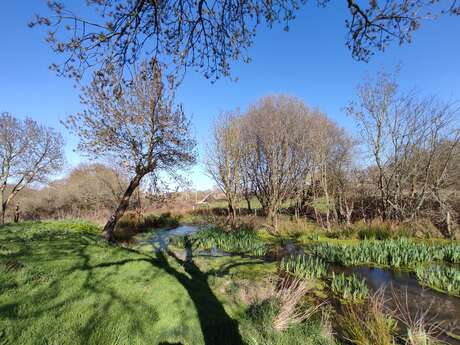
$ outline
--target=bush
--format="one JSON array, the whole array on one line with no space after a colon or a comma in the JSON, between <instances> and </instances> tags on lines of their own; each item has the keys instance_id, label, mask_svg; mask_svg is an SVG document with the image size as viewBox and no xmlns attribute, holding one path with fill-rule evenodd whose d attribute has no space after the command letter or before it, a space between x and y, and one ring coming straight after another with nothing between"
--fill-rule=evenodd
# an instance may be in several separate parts
<instances>
[{"instance_id":1,"label":"bush","mask_svg":"<svg viewBox=\"0 0 460 345\"><path fill-rule=\"evenodd\" d=\"M152 229L159 228L170 228L177 227L179 224L180 216L173 216L169 213L163 213L159 215L149 214L144 216L140 214L132 212L126 212L123 216L119 221L115 230L115 236L117 240L126 240L134 236L139 233Z\"/></svg>"}]
</instances>

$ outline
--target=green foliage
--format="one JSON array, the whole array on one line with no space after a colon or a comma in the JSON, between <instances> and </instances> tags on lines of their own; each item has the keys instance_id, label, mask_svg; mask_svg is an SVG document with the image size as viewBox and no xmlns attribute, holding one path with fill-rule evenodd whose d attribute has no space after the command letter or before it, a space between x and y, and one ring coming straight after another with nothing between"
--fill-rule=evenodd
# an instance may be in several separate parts
<instances>
[{"instance_id":1,"label":"green foliage","mask_svg":"<svg viewBox=\"0 0 460 345\"><path fill-rule=\"evenodd\" d=\"M197 232L191 236L192 241L195 247L208 250L214 248L218 248L226 252L234 254L244 254L256 256L262 256L266 254L268 250L268 246L262 242L254 231L248 230L237 230L226 232L219 228L213 227L215 228L210 228Z\"/></svg>"},{"instance_id":2,"label":"green foliage","mask_svg":"<svg viewBox=\"0 0 460 345\"><path fill-rule=\"evenodd\" d=\"M337 275L333 272L331 283L331 289L334 294L341 299L345 300L354 301L363 301L368 295L369 290L364 279L360 279L354 274L350 275L346 275L342 273Z\"/></svg>"},{"instance_id":3,"label":"green foliage","mask_svg":"<svg viewBox=\"0 0 460 345\"><path fill-rule=\"evenodd\" d=\"M460 271L454 267L450 267L445 265L432 265L428 266L420 266L416 268L416 272L417 278L421 284L432 288L439 291L458 296L460 297Z\"/></svg>"},{"instance_id":4,"label":"green foliage","mask_svg":"<svg viewBox=\"0 0 460 345\"><path fill-rule=\"evenodd\" d=\"M281 270L302 278L320 278L325 276L327 272L326 264L323 260L317 257L313 257L308 255L293 255L291 256L283 257L280 263L280 268Z\"/></svg>"},{"instance_id":5,"label":"green foliage","mask_svg":"<svg viewBox=\"0 0 460 345\"><path fill-rule=\"evenodd\" d=\"M206 277L207 271L185 272L183 267L171 257L151 256L109 245L100 239L99 231L95 234L92 227L82 226L80 222L30 222L0 226L0 344L19 344L24 345L47 344L72 345L117 345L134 344L138 345L165 344L231 344L238 343L225 331L238 324L225 313L222 303L210 289ZM212 337L223 341L211 342ZM245 265L255 261L247 259Z\"/></svg>"},{"instance_id":6,"label":"green foliage","mask_svg":"<svg viewBox=\"0 0 460 345\"><path fill-rule=\"evenodd\" d=\"M460 245L454 243L446 245L431 245L412 241L404 238L395 240L373 241L363 241L356 245L352 244L342 244L338 245L326 243L317 244L312 251L318 256L329 262L339 263L345 265L372 265L389 266L395 268L414 268L418 265L436 260L458 263L460 256Z\"/></svg>"}]
</instances>

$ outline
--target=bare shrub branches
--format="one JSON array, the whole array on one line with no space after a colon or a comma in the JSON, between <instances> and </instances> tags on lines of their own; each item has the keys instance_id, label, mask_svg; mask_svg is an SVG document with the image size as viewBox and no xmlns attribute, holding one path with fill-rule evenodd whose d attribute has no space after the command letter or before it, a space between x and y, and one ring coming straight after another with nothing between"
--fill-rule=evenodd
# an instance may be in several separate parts
<instances>
[{"instance_id":1,"label":"bare shrub branches","mask_svg":"<svg viewBox=\"0 0 460 345\"><path fill-rule=\"evenodd\" d=\"M452 214L452 209L448 207L449 193L440 191L452 184L457 175L454 164L457 160L460 137L460 130L458 122L459 109L456 104L440 102L434 98L420 98L415 92L405 93L399 92L395 78L382 72L375 80L369 80L358 88L358 103L352 103L347 109L348 113L355 118L360 128L367 151L372 158L376 177L374 182L379 194L379 213L383 219L395 219L400 220L417 218L428 203L442 209L445 223Z\"/></svg>"},{"instance_id":2,"label":"bare shrub branches","mask_svg":"<svg viewBox=\"0 0 460 345\"><path fill-rule=\"evenodd\" d=\"M1 222L4 223L5 213L8 205L15 196L27 186L35 182L45 182L50 175L58 171L64 165L63 139L61 135L50 128L41 125L29 118L22 121L7 113L0 114L0 186Z\"/></svg>"}]
</instances>

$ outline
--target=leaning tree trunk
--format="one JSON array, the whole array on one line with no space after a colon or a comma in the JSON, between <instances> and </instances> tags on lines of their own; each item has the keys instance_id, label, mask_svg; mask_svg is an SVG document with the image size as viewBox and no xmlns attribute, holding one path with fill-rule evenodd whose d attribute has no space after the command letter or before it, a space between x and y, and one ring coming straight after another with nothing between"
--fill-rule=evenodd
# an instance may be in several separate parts
<instances>
[{"instance_id":1,"label":"leaning tree trunk","mask_svg":"<svg viewBox=\"0 0 460 345\"><path fill-rule=\"evenodd\" d=\"M144 175L137 174L130 182L121 199L119 204L117 208L111 216L104 227L103 231L103 235L106 240L111 243L115 242L114 232L116 225L125 212L129 206L129 201L131 196L139 185L141 180Z\"/></svg>"}]
</instances>

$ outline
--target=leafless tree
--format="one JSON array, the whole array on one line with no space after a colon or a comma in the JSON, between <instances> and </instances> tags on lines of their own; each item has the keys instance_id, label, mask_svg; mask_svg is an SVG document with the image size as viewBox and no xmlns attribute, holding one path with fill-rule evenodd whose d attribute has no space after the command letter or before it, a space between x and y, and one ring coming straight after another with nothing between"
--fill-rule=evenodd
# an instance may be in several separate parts
<instances>
[{"instance_id":1,"label":"leafless tree","mask_svg":"<svg viewBox=\"0 0 460 345\"><path fill-rule=\"evenodd\" d=\"M311 148L311 153L314 163L314 168L311 173L318 181L321 188L325 206L324 211L326 215L326 225L329 230L331 229L331 211L337 220L336 208L334 195L338 195L338 182L344 183L344 181L336 179L343 176L345 166L350 160L353 143L350 137L345 133L344 129L340 127L320 112L316 112L312 120L312 124L310 128L312 145Z\"/></svg>"},{"instance_id":2,"label":"leafless tree","mask_svg":"<svg viewBox=\"0 0 460 345\"><path fill-rule=\"evenodd\" d=\"M252 44L259 24L264 21L270 26L281 22L287 30L296 13L308 1L280 0L271 1L251 0L242 1L202 0L169 0L160 2L144 0L86 0L89 14L75 13L60 1L49 1L50 15L37 15L30 25L45 25L48 29L47 39L54 51L64 56L62 63L51 65L60 74L80 78L85 69L94 67L99 68L112 64L127 67L149 54L157 59L167 56L167 62L182 68L192 68L201 70L207 78L216 78L229 75L231 61L236 60L250 61L247 50ZM383 51L393 40L400 44L411 41L413 32L427 19L434 19L444 14L459 15L460 5L456 0L443 1L437 0L394 0L368 1L343 0L350 14L345 23L347 30L347 44L356 60L367 60L377 50ZM331 0L315 0L320 7L327 6Z\"/></svg>"},{"instance_id":3,"label":"leafless tree","mask_svg":"<svg viewBox=\"0 0 460 345\"><path fill-rule=\"evenodd\" d=\"M244 144L242 134L242 122L238 112L226 112L221 114L215 121L214 125L212 142L209 144L206 160L206 165L208 173L215 182L221 191L225 194L228 204L229 218L232 225L234 224L236 216L236 204L241 193L243 169L243 154Z\"/></svg>"},{"instance_id":4,"label":"leafless tree","mask_svg":"<svg viewBox=\"0 0 460 345\"><path fill-rule=\"evenodd\" d=\"M460 137L458 120L459 110L454 104L438 102L434 97L424 98L418 96L415 92L403 93L399 91L394 76L381 72L375 80L370 80L358 88L358 102L350 104L348 111L358 122L368 151L371 155L377 171L377 188L379 192L380 213L383 219L394 219L401 220L417 218L428 200L434 196L435 186L447 182L448 172L458 146Z\"/></svg>"},{"instance_id":5,"label":"leafless tree","mask_svg":"<svg viewBox=\"0 0 460 345\"><path fill-rule=\"evenodd\" d=\"M255 190L256 195L267 215L273 231L277 232L277 213L282 203L292 196L293 192L300 183L301 185L311 168L311 143L308 129L311 121L311 111L297 98L279 95L266 97L250 107L245 117L244 128L244 142L252 154L248 160L248 171Z\"/></svg>"},{"instance_id":6,"label":"leafless tree","mask_svg":"<svg viewBox=\"0 0 460 345\"><path fill-rule=\"evenodd\" d=\"M45 182L50 175L61 169L64 163L63 142L62 136L51 128L46 127L29 118L22 121L7 113L0 114L0 192L1 214L1 223L4 223L6 210L9 204L16 195L27 186L36 182Z\"/></svg>"},{"instance_id":7,"label":"leafless tree","mask_svg":"<svg viewBox=\"0 0 460 345\"><path fill-rule=\"evenodd\" d=\"M195 142L190 136L189 123L182 108L174 103L174 81L165 83L159 66L156 62L148 63L143 62L131 82L125 83L115 69L109 70L105 73L96 73L91 84L83 89L82 102L85 108L84 112L69 117L66 125L80 137L79 149L96 158L104 156L123 167L130 173L131 178L118 206L104 227L104 236L109 241L114 241L113 233L117 223L128 207L131 196L146 175L161 172L166 173L179 170L194 162L195 158L194 152Z\"/></svg>"}]
</instances>

